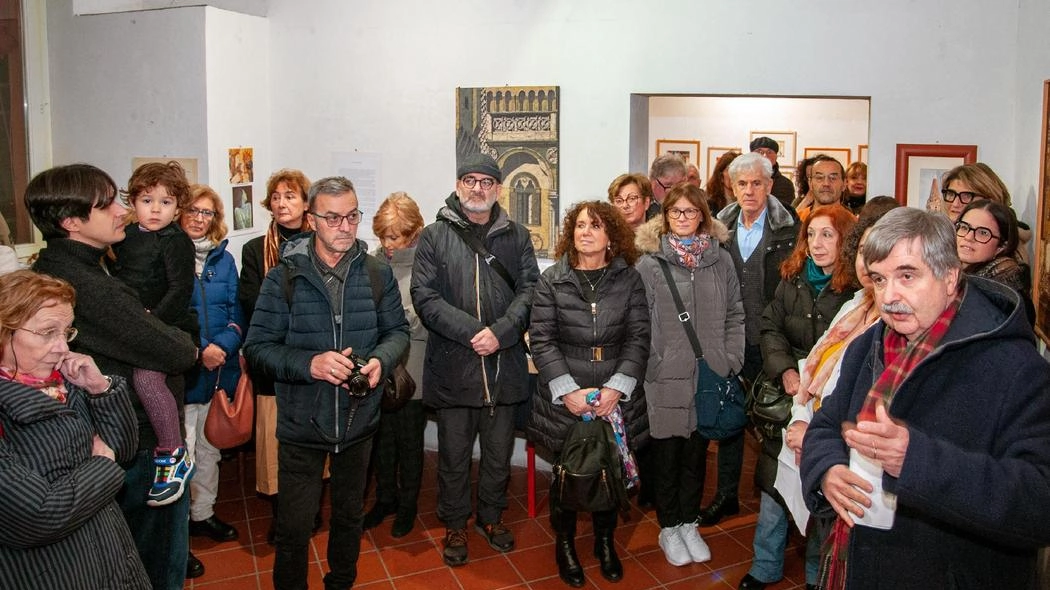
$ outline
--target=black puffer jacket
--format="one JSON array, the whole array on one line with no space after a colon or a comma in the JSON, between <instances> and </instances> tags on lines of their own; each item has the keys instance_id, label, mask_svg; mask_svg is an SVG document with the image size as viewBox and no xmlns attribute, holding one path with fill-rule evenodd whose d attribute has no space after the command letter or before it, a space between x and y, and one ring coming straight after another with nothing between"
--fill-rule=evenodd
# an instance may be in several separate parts
<instances>
[{"instance_id":1,"label":"black puffer jacket","mask_svg":"<svg viewBox=\"0 0 1050 590\"><path fill-rule=\"evenodd\" d=\"M763 314L761 345L764 372L772 379L779 380L782 374L789 369L798 370L798 362L807 356L820 337L829 327L840 307L852 298L854 290L850 288L842 292L834 291L829 284L818 294L813 286L802 276L804 270L798 276L781 281L772 300ZM764 491L778 499L779 495L774 489L777 467L777 458L782 445L782 439L764 439L762 452L759 457L756 469L756 484Z\"/></svg>"},{"instance_id":2,"label":"black puffer jacket","mask_svg":"<svg viewBox=\"0 0 1050 590\"><path fill-rule=\"evenodd\" d=\"M514 280L513 289L463 241L450 225L454 224L474 230L462 212L457 194L452 193L437 216L437 221L424 228L418 243L412 274L411 292L413 305L429 336L424 363L423 400L426 405L437 408L516 404L529 399L528 376L523 335L528 326L532 294L539 272L529 233L525 227L512 221L497 203L491 209L492 223L482 241L491 254L500 261ZM484 358L486 368L482 372L482 359L472 348L470 340L487 325L499 340L499 351ZM489 376L486 388L482 374Z\"/></svg>"},{"instance_id":3,"label":"black puffer jacket","mask_svg":"<svg viewBox=\"0 0 1050 590\"><path fill-rule=\"evenodd\" d=\"M533 359L539 373L539 383L527 430L528 438L556 453L560 452L569 428L579 418L568 411L563 404L553 402L549 384L555 378L569 374L579 387L601 387L615 374L620 373L636 380L636 387L621 402L630 445L636 449L648 440L648 421L642 383L649 352L650 322L644 287L640 275L621 258L616 258L609 264L607 274L597 287L597 303L593 314L574 271L564 257L544 272L537 284L533 300L532 321L529 331ZM603 360L592 363L592 347L603 347Z\"/></svg>"}]
</instances>

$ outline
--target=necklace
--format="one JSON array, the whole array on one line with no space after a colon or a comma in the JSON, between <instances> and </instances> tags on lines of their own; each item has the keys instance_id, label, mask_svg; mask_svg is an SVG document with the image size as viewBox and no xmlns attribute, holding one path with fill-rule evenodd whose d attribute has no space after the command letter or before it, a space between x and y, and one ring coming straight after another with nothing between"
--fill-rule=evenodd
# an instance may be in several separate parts
<instances>
[{"instance_id":1,"label":"necklace","mask_svg":"<svg viewBox=\"0 0 1050 590\"><path fill-rule=\"evenodd\" d=\"M592 275L596 273L598 269L590 270L577 269L578 273L582 276L590 288L591 292L594 293L597 287L605 277L608 269L608 266L601 269L600 274L596 280L592 281L589 275Z\"/></svg>"}]
</instances>

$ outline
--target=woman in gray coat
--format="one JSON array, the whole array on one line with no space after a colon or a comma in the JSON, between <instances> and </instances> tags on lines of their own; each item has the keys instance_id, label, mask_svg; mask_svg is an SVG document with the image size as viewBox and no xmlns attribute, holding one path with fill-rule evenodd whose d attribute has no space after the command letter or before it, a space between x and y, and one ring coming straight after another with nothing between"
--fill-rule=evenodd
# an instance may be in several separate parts
<instances>
[{"instance_id":1,"label":"woman in gray coat","mask_svg":"<svg viewBox=\"0 0 1050 590\"><path fill-rule=\"evenodd\" d=\"M650 325L641 278L631 265L638 257L631 229L620 212L607 202L593 201L576 204L568 213L555 251L560 260L543 273L535 289L531 315L530 341L533 357L539 373L539 384L528 428L529 438L558 454L572 425L588 412L605 419L620 407L631 447L644 443L646 427L644 400L640 386L648 353ZM556 535L555 554L561 580L577 588L584 584L583 570L574 547L577 513L560 504L551 494L551 523ZM612 540L617 518L615 510L593 512L594 552L599 561L601 575L612 582L619 581L624 573Z\"/></svg>"},{"instance_id":2,"label":"woman in gray coat","mask_svg":"<svg viewBox=\"0 0 1050 590\"><path fill-rule=\"evenodd\" d=\"M730 255L713 234L716 227L725 230L710 214L704 192L695 186L680 183L664 198L659 246L640 260L637 266L646 288L652 326L652 343L645 381L647 396L657 518L660 524L659 543L669 563L679 566L711 559L710 551L696 528L705 473L707 441L698 434L694 399L697 387L697 361L659 261L666 260L710 368L723 377L738 373L743 366L744 344L744 312L737 275ZM645 241L645 233L639 233L639 242Z\"/></svg>"}]
</instances>

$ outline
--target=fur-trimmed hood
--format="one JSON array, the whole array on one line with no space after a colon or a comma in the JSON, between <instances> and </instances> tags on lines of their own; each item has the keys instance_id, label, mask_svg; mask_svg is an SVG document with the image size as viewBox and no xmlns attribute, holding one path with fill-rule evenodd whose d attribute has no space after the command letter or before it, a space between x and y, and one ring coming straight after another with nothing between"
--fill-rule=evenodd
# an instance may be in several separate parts
<instances>
[{"instance_id":1,"label":"fur-trimmed hood","mask_svg":"<svg viewBox=\"0 0 1050 590\"><path fill-rule=\"evenodd\" d=\"M661 233L663 221L662 216L657 216L647 221L636 229L635 238L635 244L643 254L656 252L660 251L661 245ZM715 218L713 222L711 237L723 244L727 243L729 237L729 233L725 224Z\"/></svg>"}]
</instances>

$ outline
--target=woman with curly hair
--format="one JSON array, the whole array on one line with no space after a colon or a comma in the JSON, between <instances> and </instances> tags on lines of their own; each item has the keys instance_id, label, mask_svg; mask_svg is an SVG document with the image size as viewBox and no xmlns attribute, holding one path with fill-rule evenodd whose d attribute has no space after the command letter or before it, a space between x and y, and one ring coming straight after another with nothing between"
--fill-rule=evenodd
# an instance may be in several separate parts
<instances>
[{"instance_id":1,"label":"woman with curly hair","mask_svg":"<svg viewBox=\"0 0 1050 590\"><path fill-rule=\"evenodd\" d=\"M800 390L799 360L805 359L840 309L852 296L855 289L855 272L847 265L839 265L843 241L856 223L853 214L839 203L816 208L802 225L794 251L781 265L781 281L762 317L761 347L764 372L769 379L780 384L785 393L794 397ZM756 470L756 483L761 490L760 511L753 544L754 558L751 568L738 587L745 589L763 588L782 579L789 520L783 500L774 486L783 439L765 438ZM807 547L806 574L807 585L815 587L817 582L820 532L811 532Z\"/></svg>"},{"instance_id":2,"label":"woman with curly hair","mask_svg":"<svg viewBox=\"0 0 1050 590\"><path fill-rule=\"evenodd\" d=\"M709 209L714 217L729 203L736 200L728 170L729 165L741 154L737 151L730 151L719 157L705 188Z\"/></svg>"},{"instance_id":3,"label":"woman with curly hair","mask_svg":"<svg viewBox=\"0 0 1050 590\"><path fill-rule=\"evenodd\" d=\"M571 427L587 413L603 420L622 412L629 445L635 448L646 441L648 427L645 402L640 388L648 357L650 322L642 279L633 266L639 257L632 230L619 210L606 201L579 202L567 214L555 252L558 261L544 272L536 284L531 313L530 342L534 363L539 372L539 383L528 427L529 438L558 455ZM572 587L584 585L583 568L577 556L575 546L577 512L561 504L551 494L550 521L556 535L555 556L560 578ZM593 512L594 554L598 560L603 578L616 583L624 574L612 540L618 517L614 510Z\"/></svg>"}]
</instances>

